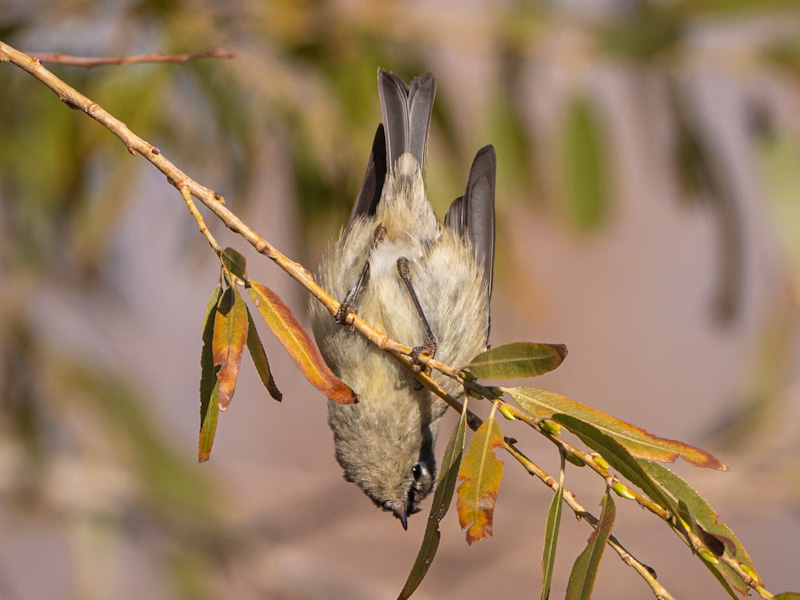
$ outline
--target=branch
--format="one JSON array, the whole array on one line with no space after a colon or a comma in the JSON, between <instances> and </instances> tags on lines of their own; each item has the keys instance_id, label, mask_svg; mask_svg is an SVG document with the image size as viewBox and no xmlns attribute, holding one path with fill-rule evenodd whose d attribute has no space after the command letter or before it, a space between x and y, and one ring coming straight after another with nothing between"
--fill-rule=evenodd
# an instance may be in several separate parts
<instances>
[{"instance_id":1,"label":"branch","mask_svg":"<svg viewBox=\"0 0 800 600\"><path fill-rule=\"evenodd\" d=\"M194 59L207 58L213 58L232 59L237 57L238 53L214 49L182 54L150 53L138 55L111 57L90 57L67 55L55 53L30 53L29 56L44 63L53 63L90 69L100 66L136 64L141 63L184 63Z\"/></svg>"},{"instance_id":2,"label":"branch","mask_svg":"<svg viewBox=\"0 0 800 600\"><path fill-rule=\"evenodd\" d=\"M220 219L228 228L242 237L260 253L269 258L306 289L326 307L333 317L339 309L340 303L316 283L312 274L300 264L289 259L263 238L251 229L236 215L224 206L224 197L194 181L166 158L159 149L135 134L122 122L91 100L54 75L42 65L42 61L20 52L0 41L0 62L10 62L25 70L57 94L60 100L71 108L81 110L115 134L133 155L140 154L160 170L180 193L212 248L219 256L221 251L213 236L206 226L191 197L195 197ZM354 313L349 313L347 323L379 348L390 353L425 386L461 413L461 403L449 394L424 371L415 371L411 358L412 348L398 343L374 328ZM494 400L498 399L498 394L492 389L467 380L454 368L423 355L417 358L426 366L433 368L461 383L467 391ZM624 562L636 570L650 586L657 598L669 600L673 597L655 580L651 570L633 557L611 536L608 543L619 555ZM557 482L516 448L514 440L505 437L504 448L531 474L555 490L558 486ZM164 62L184 62L205 53L195 53L195 55L172 55L171 60L165 55L145 55L120 59L99 59L113 62L80 65L89 68L103 64L120 64L145 61L143 57L161 57ZM590 466L606 478L611 476L592 460L590 455L576 449L552 434L545 434L558 446ZM573 494L565 490L564 500L577 516L596 526L597 519L577 502ZM736 560L730 558L730 563L750 586L764 597L769 597L768 592L741 570ZM664 509L637 494L636 501L667 521ZM474 431L483 421L476 415L468 410L469 425ZM690 530L690 545L696 550L704 545ZM529 423L541 431L537 424Z\"/></svg>"}]
</instances>

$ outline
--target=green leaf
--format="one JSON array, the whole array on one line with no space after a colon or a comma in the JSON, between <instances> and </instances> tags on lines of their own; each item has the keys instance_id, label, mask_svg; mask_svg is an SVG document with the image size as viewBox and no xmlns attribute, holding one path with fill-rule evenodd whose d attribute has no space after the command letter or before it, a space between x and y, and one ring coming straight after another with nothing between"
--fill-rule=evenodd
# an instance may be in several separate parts
<instances>
[{"instance_id":1,"label":"green leaf","mask_svg":"<svg viewBox=\"0 0 800 600\"><path fill-rule=\"evenodd\" d=\"M612 497L607 489L602 501L602 509L600 518L595 529L589 537L586 549L579 555L574 564L569 580L566 595L566 600L585 600L590 598L603 553L614 523L616 512L615 504Z\"/></svg>"},{"instance_id":2,"label":"green leaf","mask_svg":"<svg viewBox=\"0 0 800 600\"><path fill-rule=\"evenodd\" d=\"M678 508L626 449L612 437L607 435L594 426L569 415L559 414L553 416L553 420L559 423L576 435L589 447L597 452L616 470L629 481L638 487L654 501L662 505L666 510L678 517Z\"/></svg>"},{"instance_id":3,"label":"green leaf","mask_svg":"<svg viewBox=\"0 0 800 600\"><path fill-rule=\"evenodd\" d=\"M226 410L229 406L235 391L242 355L248 336L248 314L244 302L235 286L226 289L219 300L215 317L212 346L214 358L214 365L219 367L217 374L219 405L220 410Z\"/></svg>"},{"instance_id":4,"label":"green leaf","mask_svg":"<svg viewBox=\"0 0 800 600\"><path fill-rule=\"evenodd\" d=\"M548 600L550 595L550 591L555 561L556 550L561 520L563 501L563 494L565 475L565 466L566 464L565 455L562 451L561 456L561 468L558 488L555 493L551 502L546 521L542 562L543 577L542 581L541 600Z\"/></svg>"},{"instance_id":5,"label":"green leaf","mask_svg":"<svg viewBox=\"0 0 800 600\"><path fill-rule=\"evenodd\" d=\"M339 403L350 404L357 402L357 396L349 387L336 377L324 361L318 349L294 315L277 294L259 282L251 281L249 293L256 307L273 333L308 381L328 398Z\"/></svg>"},{"instance_id":6,"label":"green leaf","mask_svg":"<svg viewBox=\"0 0 800 600\"><path fill-rule=\"evenodd\" d=\"M248 322L247 347L260 378L272 398L279 402L282 401L282 394L278 388L273 378L267 356L257 330L249 310L246 307Z\"/></svg>"},{"instance_id":7,"label":"green leaf","mask_svg":"<svg viewBox=\"0 0 800 600\"><path fill-rule=\"evenodd\" d=\"M427 524L421 547L404 587L397 600L404 600L411 597L424 578L438 549L441 535L439 524L446 514L451 503L463 454L466 425L466 404L460 420L452 434L442 460L441 470L431 506Z\"/></svg>"},{"instance_id":8,"label":"green leaf","mask_svg":"<svg viewBox=\"0 0 800 600\"><path fill-rule=\"evenodd\" d=\"M223 264L227 270L237 277L243 280L247 280L246 260L244 256L235 249L228 247L223 250L221 258Z\"/></svg>"},{"instance_id":9,"label":"green leaf","mask_svg":"<svg viewBox=\"0 0 800 600\"><path fill-rule=\"evenodd\" d=\"M774 600L800 600L800 594L796 593L789 592L785 592L779 594L774 597Z\"/></svg>"},{"instance_id":10,"label":"green leaf","mask_svg":"<svg viewBox=\"0 0 800 600\"><path fill-rule=\"evenodd\" d=\"M758 578L754 565L747 552L731 529L718 521L718 513L690 485L671 471L660 465L639 459L641 466L676 503L680 503L683 512L688 512L688 516L681 515L717 556L721 555L717 544L721 543L729 554L735 557L738 562L743 564ZM713 566L721 571L722 575L739 591L745 593L750 588L737 573L725 563Z\"/></svg>"},{"instance_id":11,"label":"green leaf","mask_svg":"<svg viewBox=\"0 0 800 600\"><path fill-rule=\"evenodd\" d=\"M733 589L722 573L719 568L721 563L714 564L705 559L705 558L702 554L698 554L698 557L704 565L718 581L723 589L729 594L729 596L735 600L739 600L739 597Z\"/></svg>"},{"instance_id":12,"label":"green leaf","mask_svg":"<svg viewBox=\"0 0 800 600\"><path fill-rule=\"evenodd\" d=\"M209 459L215 435L219 411L219 402L217 378L217 368L215 367L212 347L215 319L218 303L222 294L222 288L218 285L213 291L208 303L205 316L202 336L203 346L201 353L200 409L200 430L198 446L198 462L204 462Z\"/></svg>"},{"instance_id":13,"label":"green leaf","mask_svg":"<svg viewBox=\"0 0 800 600\"><path fill-rule=\"evenodd\" d=\"M462 529L467 529L466 537L468 544L490 537L492 533L493 512L503 474L503 463L495 457L494 449L503 447L504 439L501 429L495 419L494 409L487 420L478 428L467 449L457 479L462 482L458 489L457 511Z\"/></svg>"},{"instance_id":14,"label":"green leaf","mask_svg":"<svg viewBox=\"0 0 800 600\"><path fill-rule=\"evenodd\" d=\"M587 97L580 97L573 101L567 113L564 131L563 156L563 170L566 212L573 226L582 233L595 230L605 219L609 204L609 187L607 158L611 149L605 139L602 124L596 110Z\"/></svg>"},{"instance_id":15,"label":"green leaf","mask_svg":"<svg viewBox=\"0 0 800 600\"><path fill-rule=\"evenodd\" d=\"M679 457L696 466L724 470L728 469L709 453L684 443L655 436L642 429L618 419L608 414L555 393L531 388L501 388L511 395L522 410L535 419L539 420L549 418L558 413L570 415L582 421L590 423L605 434L614 438L636 457L665 462L673 462Z\"/></svg>"},{"instance_id":16,"label":"green leaf","mask_svg":"<svg viewBox=\"0 0 800 600\"><path fill-rule=\"evenodd\" d=\"M522 342L517 342L499 346L481 353L472 360L467 368L478 378L499 379L512 379L538 376L553 370L562 363L567 354L567 349L565 345Z\"/></svg>"},{"instance_id":17,"label":"green leaf","mask_svg":"<svg viewBox=\"0 0 800 600\"><path fill-rule=\"evenodd\" d=\"M800 196L800 171L797 167L800 162L800 142L787 131L776 131L760 136L757 147L760 171L763 176L765 190L764 197L767 203L769 216L782 252L780 258L788 263L785 271L787 276L792 279L795 290L800 290L800 204L797 200Z\"/></svg>"}]
</instances>

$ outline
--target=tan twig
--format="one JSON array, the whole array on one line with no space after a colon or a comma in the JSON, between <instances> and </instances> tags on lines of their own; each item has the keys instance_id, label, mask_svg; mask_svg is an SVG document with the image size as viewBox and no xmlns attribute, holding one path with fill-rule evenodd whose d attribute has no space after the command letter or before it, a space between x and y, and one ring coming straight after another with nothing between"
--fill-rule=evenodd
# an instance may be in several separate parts
<instances>
[{"instance_id":1,"label":"tan twig","mask_svg":"<svg viewBox=\"0 0 800 600\"><path fill-rule=\"evenodd\" d=\"M90 69L101 66L137 64L144 63L184 63L191 60L203 58L213 58L232 59L237 57L237 53L215 49L182 54L152 53L137 55L113 57L91 57L68 55L53 53L29 53L29 56L39 60L44 63L55 63L63 65L74 66Z\"/></svg>"},{"instance_id":2,"label":"tan twig","mask_svg":"<svg viewBox=\"0 0 800 600\"><path fill-rule=\"evenodd\" d=\"M41 61L0 42L0 62L10 62L25 70L57 94L60 99L71 108L82 110L116 135L133 155L140 154L166 175L168 182L180 192L192 214L215 252L220 253L218 244L207 228L191 197L197 198L230 229L241 236L259 252L273 261L325 305L332 316L337 313L340 303L315 282L312 274L300 264L289 259L263 238L251 229L236 215L225 207L222 196L194 181L163 156L160 150L135 134L123 123L101 107L54 75L42 65ZM391 353L427 387L460 412L462 408L461 403L450 395L429 376L422 372L414 372L410 356L412 349L396 342L383 333L375 329L352 312L346 322L378 347ZM658 598L667 599L673 598L655 579L649 569L630 555L612 536L608 542L621 558L642 576ZM427 357L419 356L423 363L461 382L464 386L490 399L496 399L491 389L465 380L454 368ZM506 438L504 445L506 450L532 474L554 489L558 486L557 482L518 450L511 439ZM576 515L596 525L597 519L576 502L573 494L565 490L564 499ZM743 571L736 560L726 560L748 584L766 598L772 596ZM559 439L558 444L588 464L597 466L588 454L580 452ZM468 410L469 425L473 430L480 426L482 419ZM693 549L704 548L703 543L689 532ZM654 513L667 513L658 504L650 507Z\"/></svg>"},{"instance_id":3,"label":"tan twig","mask_svg":"<svg viewBox=\"0 0 800 600\"><path fill-rule=\"evenodd\" d=\"M191 196L191 192L187 186L183 186L179 189L188 209L197 221L200 231L207 239L211 247L219 257L223 251L212 234L206 225L202 216L199 212Z\"/></svg>"}]
</instances>

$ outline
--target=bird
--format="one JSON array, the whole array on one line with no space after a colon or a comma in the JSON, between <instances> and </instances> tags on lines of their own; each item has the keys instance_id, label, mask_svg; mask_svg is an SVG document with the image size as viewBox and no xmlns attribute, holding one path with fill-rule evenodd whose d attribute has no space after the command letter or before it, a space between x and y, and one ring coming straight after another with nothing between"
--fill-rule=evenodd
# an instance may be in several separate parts
<instances>
[{"instance_id":1,"label":"bird","mask_svg":"<svg viewBox=\"0 0 800 600\"><path fill-rule=\"evenodd\" d=\"M378 83L382 120L376 131L365 175L346 227L322 254L317 282L342 303L334 318L319 302L311 305L312 329L323 358L333 372L359 395L358 405L344 405L328 400L328 423L333 433L335 456L346 480L356 484L378 507L393 514L407 530L408 516L419 511L421 501L432 492L436 478L435 443L447 404L424 387L392 357L346 325L351 311L395 341L414 348L412 357L419 370L422 354L458 368L488 347L495 246L495 202L496 154L491 144L479 149L470 169L465 193L452 202L442 223L437 218L425 192L425 158L436 85L431 72L417 76L407 85L399 76L379 68ZM435 371L431 375L451 396L461 389L457 382Z\"/></svg>"}]
</instances>

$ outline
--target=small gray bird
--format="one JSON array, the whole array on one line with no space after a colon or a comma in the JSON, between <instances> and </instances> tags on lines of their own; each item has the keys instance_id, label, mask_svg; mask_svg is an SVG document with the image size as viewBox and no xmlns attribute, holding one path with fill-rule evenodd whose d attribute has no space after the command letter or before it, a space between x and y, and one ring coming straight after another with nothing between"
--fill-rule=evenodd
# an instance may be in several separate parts
<instances>
[{"instance_id":1,"label":"small gray bird","mask_svg":"<svg viewBox=\"0 0 800 600\"><path fill-rule=\"evenodd\" d=\"M350 310L396 341L453 366L461 366L487 347L495 238L494 207L496 160L493 146L482 147L472 164L465 195L452 202L442 226L438 221L425 195L424 160L436 84L431 72L418 76L408 86L397 76L379 69L378 80L383 120L375 135L367 172L345 231L325 252L319 271L319 283L343 303L335 320L318 301L311 304L314 336L329 367L360 396L358 405L341 405L329 400L329 424L334 434L335 454L347 480L358 485L379 507L394 514L407 529L407 516L420 510L419 503L432 491L436 474L434 447L446 403L424 388L395 360L343 324ZM457 392L458 384L434 371L433 376L450 394Z\"/></svg>"}]
</instances>

